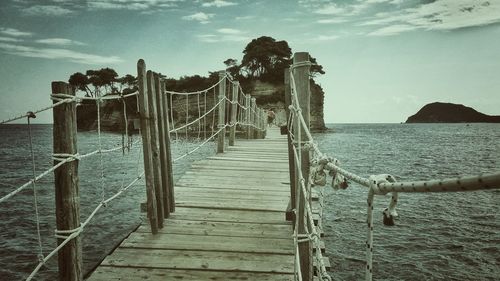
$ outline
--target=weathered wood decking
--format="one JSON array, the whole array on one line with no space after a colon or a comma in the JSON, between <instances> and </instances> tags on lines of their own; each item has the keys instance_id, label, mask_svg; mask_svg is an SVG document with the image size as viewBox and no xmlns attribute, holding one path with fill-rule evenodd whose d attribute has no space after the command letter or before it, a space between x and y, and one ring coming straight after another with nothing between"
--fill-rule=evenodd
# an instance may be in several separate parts
<instances>
[{"instance_id":1,"label":"weathered wood decking","mask_svg":"<svg viewBox=\"0 0 500 281\"><path fill-rule=\"evenodd\" d=\"M88 280L94 281L107 280L258 280L266 281L277 280L293 280L294 266L294 248L291 223L285 220L285 213L290 194L286 137L279 135L279 131L270 129L265 140L237 140L236 145L227 149L225 153L203 160L195 162L176 184L176 210L165 222L164 228L156 235L152 235L148 226L144 225L124 240L118 248L104 260Z\"/></svg>"}]
</instances>

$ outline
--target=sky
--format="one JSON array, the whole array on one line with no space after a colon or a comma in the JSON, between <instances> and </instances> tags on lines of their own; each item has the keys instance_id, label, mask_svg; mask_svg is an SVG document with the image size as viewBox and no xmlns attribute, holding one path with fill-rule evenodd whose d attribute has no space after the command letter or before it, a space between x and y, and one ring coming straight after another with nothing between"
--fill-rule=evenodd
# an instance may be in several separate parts
<instances>
[{"instance_id":1,"label":"sky","mask_svg":"<svg viewBox=\"0 0 500 281\"><path fill-rule=\"evenodd\" d=\"M230 57L241 61L243 48L253 39L262 36L270 36L278 40L286 40L294 52L309 52L324 68L327 73L316 79L325 91L325 122L330 123L396 123L403 122L427 103L438 101L464 104L486 114L500 115L500 0L260 0L0 0L0 121L50 104L51 81L66 81L72 73L107 67L115 68L119 75L136 74L137 59L144 59L148 68L174 78L224 69L223 61ZM50 113L38 115L37 122L50 123L52 118Z\"/></svg>"}]
</instances>

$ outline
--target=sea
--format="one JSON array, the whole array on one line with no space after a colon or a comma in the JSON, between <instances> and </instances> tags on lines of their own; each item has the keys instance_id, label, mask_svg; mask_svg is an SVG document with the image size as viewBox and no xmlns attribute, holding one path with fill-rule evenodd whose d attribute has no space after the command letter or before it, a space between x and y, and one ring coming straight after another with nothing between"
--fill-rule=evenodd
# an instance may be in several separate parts
<instances>
[{"instance_id":1,"label":"sea","mask_svg":"<svg viewBox=\"0 0 500 281\"><path fill-rule=\"evenodd\" d=\"M390 196L376 196L374 214L374 280L500 280L500 190L457 193L410 193L400 194L397 208L399 215L394 226L383 226L382 211L389 204ZM340 167L365 177L385 173L391 174L401 181L435 179L500 171L500 124L476 124L328 124L329 131L313 135L321 151L340 160ZM334 191L329 185L324 187L325 201L323 222L327 254L330 259L332 280L363 280L365 271L366 209L367 189L351 182L347 189ZM36 266L40 252L37 231L34 188L31 186L0 205L0 280L24 280ZM144 181L140 181L102 209L83 232L83 252L85 272L90 271L133 230L145 219L140 210L140 203L145 201ZM86 218L100 201L118 191L142 172L142 150L136 134L132 139L131 149L120 150L102 156L96 155L79 162L81 217ZM0 125L0 198L34 177L28 125ZM55 231L53 175L49 174L36 184L36 201L43 256L47 255L55 246ZM52 166L52 125L31 125L35 174L40 174ZM210 144L174 164L174 177L179 178L189 167L192 162L215 154L215 143ZM96 132L78 132L78 149L81 154L95 150L100 143ZM53 257L36 276L33 280L57 280L57 258ZM173 139L174 158L199 145L197 140ZM122 146L122 134L102 133L100 142L103 149Z\"/></svg>"}]
</instances>

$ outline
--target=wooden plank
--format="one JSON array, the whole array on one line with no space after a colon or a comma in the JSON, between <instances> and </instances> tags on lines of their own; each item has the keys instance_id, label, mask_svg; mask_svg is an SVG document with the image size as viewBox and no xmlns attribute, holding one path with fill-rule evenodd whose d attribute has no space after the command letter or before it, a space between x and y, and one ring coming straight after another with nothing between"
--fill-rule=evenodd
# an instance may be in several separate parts
<instances>
[{"instance_id":1,"label":"wooden plank","mask_svg":"<svg viewBox=\"0 0 500 281\"><path fill-rule=\"evenodd\" d=\"M138 267L148 267L159 268L182 269L211 270L223 270L271 273L293 273L294 269L294 255L270 254L246 253L226 252L204 251L176 250L140 249L134 248L118 248L112 255L107 257L101 264L111 266Z\"/></svg>"},{"instance_id":2,"label":"wooden plank","mask_svg":"<svg viewBox=\"0 0 500 281\"><path fill-rule=\"evenodd\" d=\"M266 200L242 199L237 200L231 199L224 199L220 198L216 200L211 200L206 198L192 197L181 197L176 200L177 207L185 207L206 208L221 209L244 210L255 210L283 212L286 211L288 200L279 201L275 200L270 201Z\"/></svg>"},{"instance_id":3,"label":"wooden plank","mask_svg":"<svg viewBox=\"0 0 500 281\"><path fill-rule=\"evenodd\" d=\"M118 267L100 266L87 281L112 281L135 280L161 281L170 280L196 281L203 280L219 281L236 280L248 280L271 281L288 281L293 280L293 275L289 274L260 273L250 272L213 271L187 270L169 269L147 268Z\"/></svg>"},{"instance_id":4,"label":"wooden plank","mask_svg":"<svg viewBox=\"0 0 500 281\"><path fill-rule=\"evenodd\" d=\"M182 220L168 219L168 226L158 231L164 234L170 233L192 235L227 236L229 232L232 237L260 237L289 239L291 237L292 231L291 225L283 224L244 223L208 221L202 221ZM136 232L150 233L150 226L146 225L141 225Z\"/></svg>"},{"instance_id":5,"label":"wooden plank","mask_svg":"<svg viewBox=\"0 0 500 281\"><path fill-rule=\"evenodd\" d=\"M272 173L277 172L281 173L285 172L288 173L288 171L284 169L275 168L267 167L269 168L261 167L244 167L232 165L222 166L212 167L205 165L201 165L197 162L196 162L190 166L194 169L198 170L219 171L251 171L263 173Z\"/></svg>"},{"instance_id":6,"label":"wooden plank","mask_svg":"<svg viewBox=\"0 0 500 281\"><path fill-rule=\"evenodd\" d=\"M207 221L211 221L245 223L257 223L283 225L292 225L288 222L283 220L283 216L284 212L261 211L257 210L253 211L231 210L212 209L206 208L203 209L199 208L186 208L180 207L171 215L172 219L196 220Z\"/></svg>"},{"instance_id":7,"label":"wooden plank","mask_svg":"<svg viewBox=\"0 0 500 281\"><path fill-rule=\"evenodd\" d=\"M153 235L149 233L143 233L133 232L120 246L121 249L126 248L156 249L177 250L221 251L248 253L262 253L285 254L294 255L293 239L289 239L258 237L209 236L205 235L165 234L161 234Z\"/></svg>"},{"instance_id":8,"label":"wooden plank","mask_svg":"<svg viewBox=\"0 0 500 281\"><path fill-rule=\"evenodd\" d=\"M256 162L275 163L288 163L288 161L280 160L260 159L254 158L256 159L250 158L242 158L244 157L238 158L227 157L217 156L213 156L211 157L207 157L207 159L216 160L234 161L238 161L243 162L243 161L248 162Z\"/></svg>"},{"instance_id":9,"label":"wooden plank","mask_svg":"<svg viewBox=\"0 0 500 281\"><path fill-rule=\"evenodd\" d=\"M232 189L211 188L197 187L179 187L177 190L179 197L185 197L183 196L194 197L219 198L237 199L242 198L254 198L268 200L274 200L283 201L283 198L288 198L288 193L284 190L263 190L241 189L236 190Z\"/></svg>"}]
</instances>

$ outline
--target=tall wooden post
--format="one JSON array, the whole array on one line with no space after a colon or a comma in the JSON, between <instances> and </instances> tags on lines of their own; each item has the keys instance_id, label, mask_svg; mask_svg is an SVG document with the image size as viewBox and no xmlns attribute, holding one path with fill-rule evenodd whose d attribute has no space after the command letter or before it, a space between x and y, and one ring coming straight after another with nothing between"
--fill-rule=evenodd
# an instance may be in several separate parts
<instances>
[{"instance_id":1,"label":"tall wooden post","mask_svg":"<svg viewBox=\"0 0 500 281\"><path fill-rule=\"evenodd\" d=\"M164 215L163 194L163 190L161 176L161 166L159 144L158 126L156 101L155 92L154 74L150 69L147 73L147 89L149 110L151 142L151 146L153 165L153 170L155 186L155 190L157 205L157 211L158 227L163 228Z\"/></svg>"},{"instance_id":2,"label":"tall wooden post","mask_svg":"<svg viewBox=\"0 0 500 281\"><path fill-rule=\"evenodd\" d=\"M224 101L225 97L226 89L226 82L224 79L219 85L219 91L218 102L223 101L219 104L218 111L218 126L219 130L221 130L218 135L218 142L217 153L223 153L224 151L225 139L225 133L226 131L224 127L225 127L225 106L226 102ZM223 79L226 75L225 71L220 71L219 74L219 80Z\"/></svg>"},{"instance_id":3,"label":"tall wooden post","mask_svg":"<svg viewBox=\"0 0 500 281\"><path fill-rule=\"evenodd\" d=\"M147 203L147 212L150 223L152 233L154 234L158 233L157 201L156 200L155 186L151 144L150 125L150 117L147 91L148 85L147 87L146 66L144 60L140 59L137 64L138 76L138 88L139 90L138 103L140 118L140 123L142 139L143 149L144 168L145 172Z\"/></svg>"},{"instance_id":4,"label":"tall wooden post","mask_svg":"<svg viewBox=\"0 0 500 281\"><path fill-rule=\"evenodd\" d=\"M62 165L54 171L56 214L56 221L57 229L62 231L67 230L71 231L80 227L80 202L78 176L78 160L75 159ZM73 155L77 153L77 134L76 111L76 102L61 104L53 109L53 154ZM83 274L82 249L81 236L77 236L66 244L58 253L59 281L79 281L83 280ZM76 95L73 90L66 82L52 82L52 94ZM57 238L58 245L62 243L65 239ZM54 165L60 162L55 160Z\"/></svg>"},{"instance_id":5,"label":"tall wooden post","mask_svg":"<svg viewBox=\"0 0 500 281\"><path fill-rule=\"evenodd\" d=\"M306 124L308 128L310 123L310 75L309 54L306 52L299 52L294 54L293 61L293 73L295 84L296 93L301 111ZM302 281L313 281L313 268L312 243L308 240L299 244L300 263L302 274ZM296 182L297 191L296 195L300 204L297 205L298 234L307 234L307 225L308 221L306 217L305 200L311 202L310 196L305 197L301 189L301 182ZM302 175L305 180L306 187L309 176L310 166L310 155L308 149L304 149L302 144L301 149L301 167ZM299 135L303 137L296 140L301 143L305 138L305 134L306 128L303 128L297 117L297 130L293 130L296 137ZM300 135L298 132L300 129Z\"/></svg>"},{"instance_id":6,"label":"tall wooden post","mask_svg":"<svg viewBox=\"0 0 500 281\"><path fill-rule=\"evenodd\" d=\"M295 169L296 169L295 164L294 153L293 148L293 144L290 130L292 130L291 126L287 129L288 149L289 168L290 188L290 202L286 212L286 220L293 220L295 227L295 216L294 212L296 208L296 183L295 176L296 178ZM289 106L291 105L291 99L290 76L290 69L286 68L284 72L285 98L285 107L287 119L287 125L292 124L293 120L289 120L290 112Z\"/></svg>"},{"instance_id":7,"label":"tall wooden post","mask_svg":"<svg viewBox=\"0 0 500 281\"><path fill-rule=\"evenodd\" d=\"M169 179L166 147L165 136L166 132L166 128L165 124L167 116L164 113L164 97L163 92L161 88L161 83L159 75L160 74L154 73L154 87L155 91L156 107L159 141L160 175L162 191L162 196L161 200L163 205L163 214L165 218L168 218L170 214L170 207L168 184Z\"/></svg>"},{"instance_id":8,"label":"tall wooden post","mask_svg":"<svg viewBox=\"0 0 500 281\"><path fill-rule=\"evenodd\" d=\"M236 81L233 85L232 90L232 96L231 117L231 123L232 127L230 128L230 132L229 145L234 147L236 130L237 116L238 105L237 103L239 99L238 100L239 88L239 82Z\"/></svg>"},{"instance_id":9,"label":"tall wooden post","mask_svg":"<svg viewBox=\"0 0 500 281\"><path fill-rule=\"evenodd\" d=\"M251 138L254 139L255 139L255 131L257 111L256 104L256 98L251 97L251 107L250 122L252 126L251 129Z\"/></svg>"},{"instance_id":10,"label":"tall wooden post","mask_svg":"<svg viewBox=\"0 0 500 281\"><path fill-rule=\"evenodd\" d=\"M170 212L175 212L175 199L174 188L173 173L172 158L170 137L169 114L169 99L167 95L162 94L163 100L163 109L165 118L164 127L165 125L164 134L164 139L166 150L167 169L168 181L167 186L169 197L169 204ZM165 93L166 86L165 81L162 81L161 86L161 93Z\"/></svg>"},{"instance_id":11,"label":"tall wooden post","mask_svg":"<svg viewBox=\"0 0 500 281\"><path fill-rule=\"evenodd\" d=\"M250 139L251 137L251 99L250 95L246 95L245 100L245 108L246 106L245 115L246 129L247 139Z\"/></svg>"}]
</instances>

